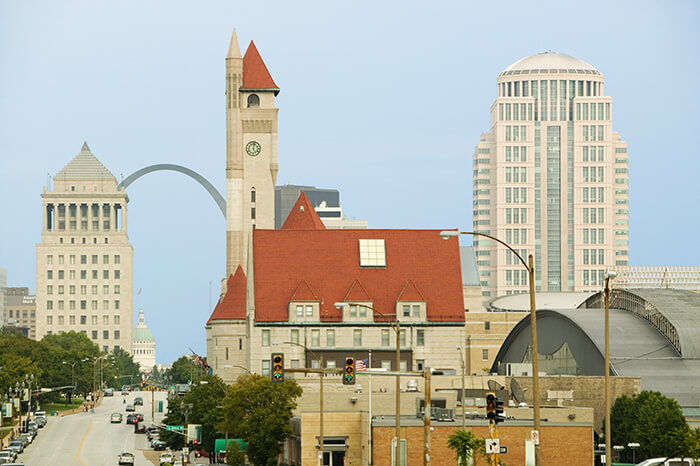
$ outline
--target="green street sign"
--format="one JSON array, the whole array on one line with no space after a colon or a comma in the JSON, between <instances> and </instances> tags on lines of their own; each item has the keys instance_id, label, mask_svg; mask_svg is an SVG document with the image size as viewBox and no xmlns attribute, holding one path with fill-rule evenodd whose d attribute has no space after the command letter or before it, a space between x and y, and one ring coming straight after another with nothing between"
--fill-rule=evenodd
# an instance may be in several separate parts
<instances>
[{"instance_id":1,"label":"green street sign","mask_svg":"<svg viewBox=\"0 0 700 466\"><path fill-rule=\"evenodd\" d=\"M178 425L170 425L166 426L166 431L175 431L180 432L184 431L184 426Z\"/></svg>"}]
</instances>

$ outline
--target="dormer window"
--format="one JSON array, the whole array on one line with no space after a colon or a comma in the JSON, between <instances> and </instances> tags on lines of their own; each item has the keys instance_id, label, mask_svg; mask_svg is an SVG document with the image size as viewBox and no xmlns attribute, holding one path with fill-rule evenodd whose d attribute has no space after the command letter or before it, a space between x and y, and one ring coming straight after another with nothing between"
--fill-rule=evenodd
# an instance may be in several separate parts
<instances>
[{"instance_id":1,"label":"dormer window","mask_svg":"<svg viewBox=\"0 0 700 466\"><path fill-rule=\"evenodd\" d=\"M247 100L248 108L252 108L261 106L260 105L260 99L258 95L256 94L253 94L249 95Z\"/></svg>"}]
</instances>

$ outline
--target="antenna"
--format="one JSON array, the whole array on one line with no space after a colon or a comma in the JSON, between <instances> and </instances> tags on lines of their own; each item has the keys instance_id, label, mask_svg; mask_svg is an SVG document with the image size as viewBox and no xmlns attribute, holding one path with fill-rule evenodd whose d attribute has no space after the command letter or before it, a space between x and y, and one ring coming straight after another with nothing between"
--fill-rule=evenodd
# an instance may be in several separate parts
<instances>
[{"instance_id":1,"label":"antenna","mask_svg":"<svg viewBox=\"0 0 700 466\"><path fill-rule=\"evenodd\" d=\"M502 388L500 384L494 380L492 379L487 382L490 391L496 391L501 389Z\"/></svg>"}]
</instances>

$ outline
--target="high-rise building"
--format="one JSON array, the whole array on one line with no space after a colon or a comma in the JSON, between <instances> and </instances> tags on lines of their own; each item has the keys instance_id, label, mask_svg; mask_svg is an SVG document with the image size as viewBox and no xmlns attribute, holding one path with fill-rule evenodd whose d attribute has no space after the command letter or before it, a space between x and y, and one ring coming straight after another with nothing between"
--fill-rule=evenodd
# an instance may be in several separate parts
<instances>
[{"instance_id":1,"label":"high-rise building","mask_svg":"<svg viewBox=\"0 0 700 466\"><path fill-rule=\"evenodd\" d=\"M3 268L0 268L0 329L4 324L4 314L5 316L4 307L4 297L5 289L7 286L7 270Z\"/></svg>"},{"instance_id":2,"label":"high-rise building","mask_svg":"<svg viewBox=\"0 0 700 466\"><path fill-rule=\"evenodd\" d=\"M278 166L277 119L278 109L274 107L275 97L280 91L272 78L253 41L242 58L234 30L226 59L226 118L227 154L226 162L227 208L226 220L227 224L227 277L234 273L239 265L247 268L248 242L253 228L274 228L274 192Z\"/></svg>"},{"instance_id":3,"label":"high-rise building","mask_svg":"<svg viewBox=\"0 0 700 466\"><path fill-rule=\"evenodd\" d=\"M491 121L490 132L482 135L473 155L473 231L490 234L510 244L526 261L529 254L533 254L536 272L535 283L537 291L583 291L600 289L607 268L628 265L629 258L628 169L627 145L612 127L613 108L611 97L605 95L603 75L590 64L566 54L547 52L526 57L507 68L497 77L497 97L490 109ZM500 295L528 292L527 272L513 252L491 240L475 237L476 253L485 300Z\"/></svg>"},{"instance_id":4,"label":"high-rise building","mask_svg":"<svg viewBox=\"0 0 700 466\"><path fill-rule=\"evenodd\" d=\"M43 193L43 217L41 243L37 245L37 339L45 335L72 331L83 332L105 352L118 348L132 352L133 250L127 235L127 196L123 189L117 190L117 180L91 152L86 142L79 154L53 178L53 191L48 186Z\"/></svg>"},{"instance_id":5,"label":"high-rise building","mask_svg":"<svg viewBox=\"0 0 700 466\"><path fill-rule=\"evenodd\" d=\"M29 288L25 287L6 287L4 294L4 325L10 327L20 328L25 335L32 339L36 339L36 296L29 294Z\"/></svg>"},{"instance_id":6,"label":"high-rise building","mask_svg":"<svg viewBox=\"0 0 700 466\"><path fill-rule=\"evenodd\" d=\"M281 228L300 195L302 191L305 193L327 229L368 229L368 224L367 220L362 220L348 219L344 216L340 202L340 194L338 190L318 188L311 186L287 185L275 187L275 229Z\"/></svg>"}]
</instances>

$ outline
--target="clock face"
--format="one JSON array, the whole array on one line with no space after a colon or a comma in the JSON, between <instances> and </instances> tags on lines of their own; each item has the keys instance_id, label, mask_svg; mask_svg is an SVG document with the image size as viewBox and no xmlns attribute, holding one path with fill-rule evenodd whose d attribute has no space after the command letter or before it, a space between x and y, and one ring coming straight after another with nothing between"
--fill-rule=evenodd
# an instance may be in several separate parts
<instances>
[{"instance_id":1,"label":"clock face","mask_svg":"<svg viewBox=\"0 0 700 466\"><path fill-rule=\"evenodd\" d=\"M259 143L255 141L250 141L246 146L246 150L247 154L251 156L255 156L259 154L261 151L261 147Z\"/></svg>"}]
</instances>

